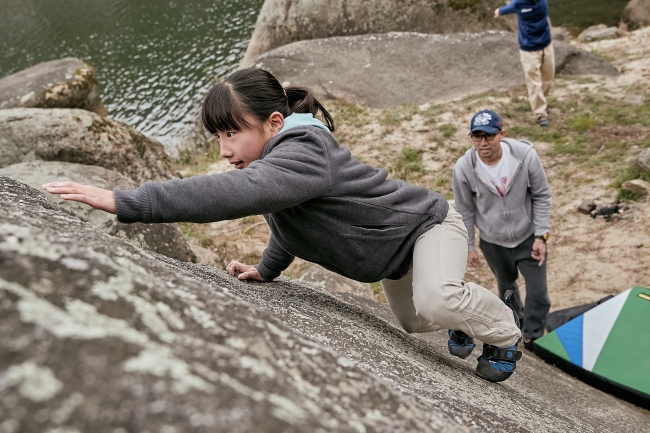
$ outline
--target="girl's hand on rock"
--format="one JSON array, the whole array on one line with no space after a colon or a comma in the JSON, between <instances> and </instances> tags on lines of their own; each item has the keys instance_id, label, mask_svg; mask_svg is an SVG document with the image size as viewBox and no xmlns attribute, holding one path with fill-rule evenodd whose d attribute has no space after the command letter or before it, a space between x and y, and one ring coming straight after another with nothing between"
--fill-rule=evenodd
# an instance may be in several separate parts
<instances>
[{"instance_id":1,"label":"girl's hand on rock","mask_svg":"<svg viewBox=\"0 0 650 433\"><path fill-rule=\"evenodd\" d=\"M265 281L261 276L258 271L254 266L243 264L239 262L235 261L231 261L229 265L225 268L229 275L234 276L241 280L245 280L250 279L260 281Z\"/></svg>"},{"instance_id":2,"label":"girl's hand on rock","mask_svg":"<svg viewBox=\"0 0 650 433\"><path fill-rule=\"evenodd\" d=\"M494 18L498 18L500 15L500 8L496 8L498 9L495 9L494 14Z\"/></svg>"},{"instance_id":3,"label":"girl's hand on rock","mask_svg":"<svg viewBox=\"0 0 650 433\"><path fill-rule=\"evenodd\" d=\"M108 190L88 185L83 185L72 182L55 182L42 185L43 189L52 194L60 195L62 199L76 201L84 203L96 208L112 214L116 214L116 204L113 191Z\"/></svg>"}]
</instances>

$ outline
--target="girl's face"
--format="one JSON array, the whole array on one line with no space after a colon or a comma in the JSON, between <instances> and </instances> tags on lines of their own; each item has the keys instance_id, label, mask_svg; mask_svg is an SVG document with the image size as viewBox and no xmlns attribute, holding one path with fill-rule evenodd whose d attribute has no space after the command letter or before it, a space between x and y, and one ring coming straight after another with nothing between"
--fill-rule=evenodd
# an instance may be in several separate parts
<instances>
[{"instance_id":1,"label":"girl's face","mask_svg":"<svg viewBox=\"0 0 650 433\"><path fill-rule=\"evenodd\" d=\"M246 120L250 125L254 125L252 128L243 130L221 131L216 134L219 140L221 156L225 158L237 169L244 169L252 162L261 158L264 146L267 141L278 134L284 125L284 118L279 112L273 112L268 120L261 124L247 116Z\"/></svg>"}]
</instances>

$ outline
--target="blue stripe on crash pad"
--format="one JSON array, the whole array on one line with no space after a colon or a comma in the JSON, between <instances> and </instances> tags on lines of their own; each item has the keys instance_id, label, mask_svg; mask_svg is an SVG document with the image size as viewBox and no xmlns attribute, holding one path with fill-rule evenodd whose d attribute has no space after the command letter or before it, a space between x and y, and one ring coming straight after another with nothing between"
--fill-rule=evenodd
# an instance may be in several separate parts
<instances>
[{"instance_id":1,"label":"blue stripe on crash pad","mask_svg":"<svg viewBox=\"0 0 650 433\"><path fill-rule=\"evenodd\" d=\"M583 315L581 315L576 318L559 327L555 330L570 359L571 362L578 366L582 367L583 353Z\"/></svg>"}]
</instances>

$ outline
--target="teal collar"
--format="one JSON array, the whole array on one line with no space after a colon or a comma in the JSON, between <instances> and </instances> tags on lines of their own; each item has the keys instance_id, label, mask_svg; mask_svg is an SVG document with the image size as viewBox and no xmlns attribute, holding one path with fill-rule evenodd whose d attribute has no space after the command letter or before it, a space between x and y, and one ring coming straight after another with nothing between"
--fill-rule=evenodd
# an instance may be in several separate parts
<instances>
[{"instance_id":1,"label":"teal collar","mask_svg":"<svg viewBox=\"0 0 650 433\"><path fill-rule=\"evenodd\" d=\"M329 132L329 130L325 124L319 120L313 117L312 113L293 113L284 119L284 126L281 130L280 133L284 132L289 129L297 127L306 126L313 126L318 127L325 130Z\"/></svg>"}]
</instances>

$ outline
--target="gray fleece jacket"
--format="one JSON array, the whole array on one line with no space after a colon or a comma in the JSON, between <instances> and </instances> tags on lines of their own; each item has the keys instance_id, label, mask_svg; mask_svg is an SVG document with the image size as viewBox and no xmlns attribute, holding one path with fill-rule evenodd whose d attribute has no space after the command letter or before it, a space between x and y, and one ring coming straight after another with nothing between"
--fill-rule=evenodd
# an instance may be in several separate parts
<instances>
[{"instance_id":1,"label":"gray fleece jacket","mask_svg":"<svg viewBox=\"0 0 650 433\"><path fill-rule=\"evenodd\" d=\"M272 233L270 241L257 268L261 276L268 281L274 280L298 256L347 277L364 282L378 281L384 278L399 278L406 274L412 261L413 247L418 237L444 220L448 211L448 202L438 193L400 181L388 179L386 169L376 169L353 158L348 149L339 145L330 132L314 126L303 126L290 129L269 140L265 145L261 159L253 162L246 169L161 182L147 182L134 191L115 190L118 221L125 223L192 222L204 223L238 218L255 214L264 214Z\"/></svg>"},{"instance_id":2,"label":"gray fleece jacket","mask_svg":"<svg viewBox=\"0 0 650 433\"><path fill-rule=\"evenodd\" d=\"M469 235L468 242L468 251L474 250L475 231L474 225L480 229L480 238L488 242L509 248L513 248L520 244L532 234L540 236L548 232L551 206L551 193L541 161L530 142L505 138L501 143L510 147L511 155L505 197L500 195L485 172L477 162L479 157L474 147L470 148L457 162L454 168L452 180L456 210L461 214Z\"/></svg>"}]
</instances>

